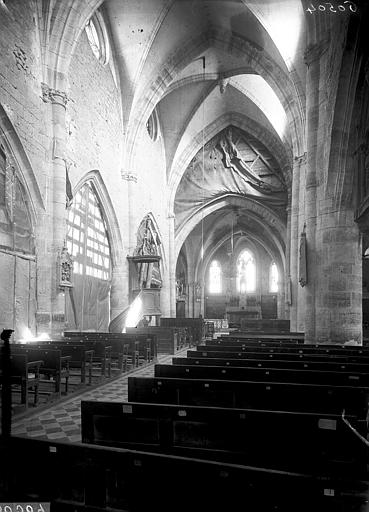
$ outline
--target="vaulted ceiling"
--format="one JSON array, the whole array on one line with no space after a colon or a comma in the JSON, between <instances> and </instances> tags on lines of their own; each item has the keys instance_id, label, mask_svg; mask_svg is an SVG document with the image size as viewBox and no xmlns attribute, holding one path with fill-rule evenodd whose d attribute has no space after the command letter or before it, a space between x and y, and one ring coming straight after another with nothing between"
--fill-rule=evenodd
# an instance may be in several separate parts
<instances>
[{"instance_id":1,"label":"vaulted ceiling","mask_svg":"<svg viewBox=\"0 0 369 512\"><path fill-rule=\"evenodd\" d=\"M306 67L302 56L306 45L306 13L300 0L139 0L106 0L102 8L111 34L117 67L123 90L124 119L128 166L134 159L135 143L153 111L158 118L165 155L166 174L170 193L169 205L178 215L176 226L177 254L188 237L197 237L200 223L206 223L207 245L214 247L227 238L225 234L235 203L238 209L238 229L258 238L276 254L283 258L287 206L291 183L293 157L302 154L305 149L304 128ZM254 145L248 157L237 145L239 162L233 161L232 172L237 173L237 165L253 167L257 161L265 167L258 174L274 174L284 192L283 200L277 207L271 193L270 199L247 193L247 175L239 186L240 190L224 187L222 180L214 181L211 195L186 216L178 212L178 201L185 196L184 178L203 148L230 126ZM229 167L222 170L229 175Z\"/></svg>"}]
</instances>

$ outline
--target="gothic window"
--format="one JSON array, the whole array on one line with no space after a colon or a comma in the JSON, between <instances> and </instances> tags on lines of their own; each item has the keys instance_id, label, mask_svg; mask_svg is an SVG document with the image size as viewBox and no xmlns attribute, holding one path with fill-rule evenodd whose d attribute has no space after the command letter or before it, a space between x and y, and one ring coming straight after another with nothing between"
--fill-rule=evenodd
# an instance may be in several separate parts
<instances>
[{"instance_id":1,"label":"gothic window","mask_svg":"<svg viewBox=\"0 0 369 512\"><path fill-rule=\"evenodd\" d=\"M209 270L209 293L214 293L214 294L223 292L222 291L222 274L221 267L218 261L214 260L211 264Z\"/></svg>"},{"instance_id":2,"label":"gothic window","mask_svg":"<svg viewBox=\"0 0 369 512\"><path fill-rule=\"evenodd\" d=\"M110 280L110 251L106 228L98 203L97 198L90 184L85 184L77 193L68 214L67 247L74 261L74 274L83 274L106 280Z\"/></svg>"},{"instance_id":3,"label":"gothic window","mask_svg":"<svg viewBox=\"0 0 369 512\"><path fill-rule=\"evenodd\" d=\"M159 133L159 125L157 113L155 109L154 109L151 114L146 124L147 131L152 141L154 142L157 140Z\"/></svg>"},{"instance_id":4,"label":"gothic window","mask_svg":"<svg viewBox=\"0 0 369 512\"><path fill-rule=\"evenodd\" d=\"M255 261L253 255L247 250L243 250L240 254L237 261L237 290L239 293L254 292L256 288L256 270Z\"/></svg>"},{"instance_id":5,"label":"gothic window","mask_svg":"<svg viewBox=\"0 0 369 512\"><path fill-rule=\"evenodd\" d=\"M19 250L23 252L30 253L34 253L34 239L26 192L24 187L17 173L15 168L9 161L6 153L0 149L0 245L7 247L14 250Z\"/></svg>"},{"instance_id":6,"label":"gothic window","mask_svg":"<svg viewBox=\"0 0 369 512\"><path fill-rule=\"evenodd\" d=\"M96 12L93 17L90 18L85 27L86 34L91 48L96 58L103 64L107 64L109 57L109 45L108 40L107 33L103 19L100 13Z\"/></svg>"},{"instance_id":7,"label":"gothic window","mask_svg":"<svg viewBox=\"0 0 369 512\"><path fill-rule=\"evenodd\" d=\"M270 265L269 276L269 292L272 293L277 293L278 291L278 271L277 266L274 262Z\"/></svg>"}]
</instances>

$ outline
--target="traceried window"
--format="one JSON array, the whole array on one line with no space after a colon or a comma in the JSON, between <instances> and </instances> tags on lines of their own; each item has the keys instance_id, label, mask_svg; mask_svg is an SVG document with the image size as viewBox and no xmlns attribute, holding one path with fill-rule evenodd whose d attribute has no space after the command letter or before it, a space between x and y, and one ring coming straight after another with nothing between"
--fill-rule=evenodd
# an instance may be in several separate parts
<instances>
[{"instance_id":1,"label":"traceried window","mask_svg":"<svg viewBox=\"0 0 369 512\"><path fill-rule=\"evenodd\" d=\"M102 15L97 11L90 19L87 23L85 27L86 34L91 48L96 58L104 65L108 63L110 50L109 47L109 43L107 33Z\"/></svg>"},{"instance_id":2,"label":"traceried window","mask_svg":"<svg viewBox=\"0 0 369 512\"><path fill-rule=\"evenodd\" d=\"M221 293L222 291L222 272L221 267L218 261L214 260L211 264L209 270L209 293L214 293L212 294Z\"/></svg>"},{"instance_id":3,"label":"traceried window","mask_svg":"<svg viewBox=\"0 0 369 512\"><path fill-rule=\"evenodd\" d=\"M106 229L96 196L90 184L85 184L76 194L68 215L67 246L68 250L72 257L74 262L74 274L87 275L105 280L110 280L110 254L109 243Z\"/></svg>"},{"instance_id":4,"label":"traceried window","mask_svg":"<svg viewBox=\"0 0 369 512\"><path fill-rule=\"evenodd\" d=\"M270 265L269 276L269 292L272 293L277 293L278 291L278 277L279 279L277 266L274 262Z\"/></svg>"},{"instance_id":5,"label":"traceried window","mask_svg":"<svg viewBox=\"0 0 369 512\"><path fill-rule=\"evenodd\" d=\"M256 288L256 270L255 261L253 256L250 251L245 250L240 253L237 262L237 291L240 293L254 292Z\"/></svg>"}]
</instances>

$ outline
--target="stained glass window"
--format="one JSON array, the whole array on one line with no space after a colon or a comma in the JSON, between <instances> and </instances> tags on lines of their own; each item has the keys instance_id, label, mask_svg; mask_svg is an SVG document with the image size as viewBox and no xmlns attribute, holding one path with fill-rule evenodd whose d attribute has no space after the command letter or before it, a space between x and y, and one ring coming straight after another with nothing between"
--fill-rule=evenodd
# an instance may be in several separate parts
<instances>
[{"instance_id":1,"label":"stained glass window","mask_svg":"<svg viewBox=\"0 0 369 512\"><path fill-rule=\"evenodd\" d=\"M256 288L256 270L255 261L253 256L250 251L245 250L240 253L237 262L237 290L239 293L254 292Z\"/></svg>"},{"instance_id":2,"label":"stained glass window","mask_svg":"<svg viewBox=\"0 0 369 512\"><path fill-rule=\"evenodd\" d=\"M273 262L270 267L269 276L269 289L270 293L274 293L278 292L278 272L277 265Z\"/></svg>"},{"instance_id":3,"label":"stained glass window","mask_svg":"<svg viewBox=\"0 0 369 512\"><path fill-rule=\"evenodd\" d=\"M87 183L79 190L75 196L71 207L69 211L67 225L67 248L74 261L74 274L83 274L106 280L110 280L110 269L111 267L109 242L106 229L96 195L91 185Z\"/></svg>"},{"instance_id":4,"label":"stained glass window","mask_svg":"<svg viewBox=\"0 0 369 512\"><path fill-rule=\"evenodd\" d=\"M221 293L222 289L222 274L221 267L218 261L214 260L211 264L209 270L209 293Z\"/></svg>"}]
</instances>

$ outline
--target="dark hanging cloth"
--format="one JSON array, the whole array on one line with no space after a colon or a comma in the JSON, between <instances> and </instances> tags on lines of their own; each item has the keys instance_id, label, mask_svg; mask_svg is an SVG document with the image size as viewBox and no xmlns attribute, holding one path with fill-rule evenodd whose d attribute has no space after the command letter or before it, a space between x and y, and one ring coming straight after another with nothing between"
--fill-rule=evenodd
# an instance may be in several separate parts
<instances>
[{"instance_id":1,"label":"dark hanging cloth","mask_svg":"<svg viewBox=\"0 0 369 512\"><path fill-rule=\"evenodd\" d=\"M303 287L307 284L307 255L306 240L306 236L305 232L302 232L300 237L299 260L299 282L302 288Z\"/></svg>"},{"instance_id":2,"label":"dark hanging cloth","mask_svg":"<svg viewBox=\"0 0 369 512\"><path fill-rule=\"evenodd\" d=\"M66 166L66 205L68 208L71 204L73 199L73 195L71 183L69 177L69 175L67 165Z\"/></svg>"}]
</instances>

